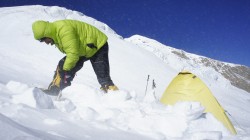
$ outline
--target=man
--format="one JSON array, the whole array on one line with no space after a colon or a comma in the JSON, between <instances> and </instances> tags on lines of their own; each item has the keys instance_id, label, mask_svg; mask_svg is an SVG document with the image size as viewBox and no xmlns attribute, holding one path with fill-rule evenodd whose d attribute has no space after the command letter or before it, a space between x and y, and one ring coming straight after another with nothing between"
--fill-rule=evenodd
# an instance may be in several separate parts
<instances>
[{"instance_id":1,"label":"man","mask_svg":"<svg viewBox=\"0 0 250 140\"><path fill-rule=\"evenodd\" d=\"M47 90L43 90L48 93L57 95L62 90L66 87L71 85L71 82L75 76L76 72L82 68L85 61L90 60L97 77L98 81L101 85L101 89L106 92L109 90L118 90L111 79L110 75L108 53L108 49L107 36L95 27L83 22L75 20L61 20L50 23L50 22L40 20L33 23L32 28L35 39L48 44L55 45L61 52L67 55L59 61L54 77Z\"/></svg>"}]
</instances>

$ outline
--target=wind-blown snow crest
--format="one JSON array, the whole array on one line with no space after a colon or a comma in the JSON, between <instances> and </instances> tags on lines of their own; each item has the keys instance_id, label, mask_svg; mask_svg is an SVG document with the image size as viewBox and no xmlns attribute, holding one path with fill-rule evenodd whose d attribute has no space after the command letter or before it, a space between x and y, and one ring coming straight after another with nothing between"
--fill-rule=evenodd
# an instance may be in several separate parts
<instances>
[{"instance_id":1,"label":"wind-blown snow crest","mask_svg":"<svg viewBox=\"0 0 250 140\"><path fill-rule=\"evenodd\" d=\"M167 52L175 50L159 45L159 49L151 46L147 48L142 48L133 42L124 40L105 24L78 12L59 7L38 6L28 6L0 8L1 27L3 27L0 33L0 77L0 138L9 140L19 139L74 140L90 139L95 140L105 139L136 140L141 139L145 140L154 139L160 140L167 139L213 139L218 140L222 139L227 140L246 139L250 138L249 108L250 104L250 98L249 94L230 85L222 76L210 69L200 66L193 62L188 65L179 58ZM111 75L112 79L120 90L105 94L100 91L97 80L90 63L86 61L82 70L78 72L71 86L62 91L62 97L59 101L42 93L34 87L46 87L51 82L57 63L64 55L59 52L56 48L41 43L33 39L31 27L34 20L43 20L54 21L60 19L75 19L84 21L95 26L104 32L108 36L110 49L109 55L110 59ZM180 102L172 106L167 106L163 105L158 101L167 86L178 72L185 68L189 68L190 71L198 75L204 81L221 104L231 115L232 122L235 126L238 132L238 136L232 136L224 126L214 118L212 114L207 113L203 113L204 108L197 102ZM147 43L157 44L155 41L147 40ZM153 53L145 49L149 49L156 51L158 53ZM153 80L156 84L156 88L152 88ZM164 61L155 55L156 54L165 59Z\"/></svg>"}]
</instances>

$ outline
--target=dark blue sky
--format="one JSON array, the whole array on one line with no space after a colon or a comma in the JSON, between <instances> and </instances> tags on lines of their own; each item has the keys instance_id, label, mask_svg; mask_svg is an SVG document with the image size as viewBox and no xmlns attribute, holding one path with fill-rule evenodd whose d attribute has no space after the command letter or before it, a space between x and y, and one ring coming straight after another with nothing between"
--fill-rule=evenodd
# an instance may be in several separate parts
<instances>
[{"instance_id":1,"label":"dark blue sky","mask_svg":"<svg viewBox=\"0 0 250 140\"><path fill-rule=\"evenodd\" d=\"M0 7L26 5L32 5L36 4L48 6L56 5L81 12L86 15L94 18L107 24L119 34L125 38L135 34L142 35L157 40L162 43L185 51L209 57L215 59L228 62L246 65L250 67L250 0L9 0L0 2Z\"/></svg>"}]
</instances>

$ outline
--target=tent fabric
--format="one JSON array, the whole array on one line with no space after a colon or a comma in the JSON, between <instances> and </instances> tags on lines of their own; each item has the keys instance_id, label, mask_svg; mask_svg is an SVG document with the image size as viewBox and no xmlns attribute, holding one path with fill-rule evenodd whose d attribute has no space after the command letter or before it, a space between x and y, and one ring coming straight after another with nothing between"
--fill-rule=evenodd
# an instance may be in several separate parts
<instances>
[{"instance_id":1,"label":"tent fabric","mask_svg":"<svg viewBox=\"0 0 250 140\"><path fill-rule=\"evenodd\" d=\"M193 101L200 102L203 107L205 107L205 112L208 112L214 115L216 119L223 123L224 126L229 129L232 134L237 134L235 129L231 122L225 113L225 111L216 99L208 88L202 81L202 80L190 72L184 71L185 72L180 72L172 81L167 88L163 94L160 100L163 104L169 105L173 105L177 102L182 101Z\"/></svg>"}]
</instances>

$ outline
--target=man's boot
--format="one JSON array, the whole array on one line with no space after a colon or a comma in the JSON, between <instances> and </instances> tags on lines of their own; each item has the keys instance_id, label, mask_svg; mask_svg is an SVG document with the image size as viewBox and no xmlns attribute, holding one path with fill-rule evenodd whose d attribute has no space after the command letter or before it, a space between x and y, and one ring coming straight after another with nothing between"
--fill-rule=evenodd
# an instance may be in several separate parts
<instances>
[{"instance_id":1,"label":"man's boot","mask_svg":"<svg viewBox=\"0 0 250 140\"><path fill-rule=\"evenodd\" d=\"M109 91L115 91L119 90L117 86L115 85L105 85L100 88L100 89L106 93Z\"/></svg>"}]
</instances>

